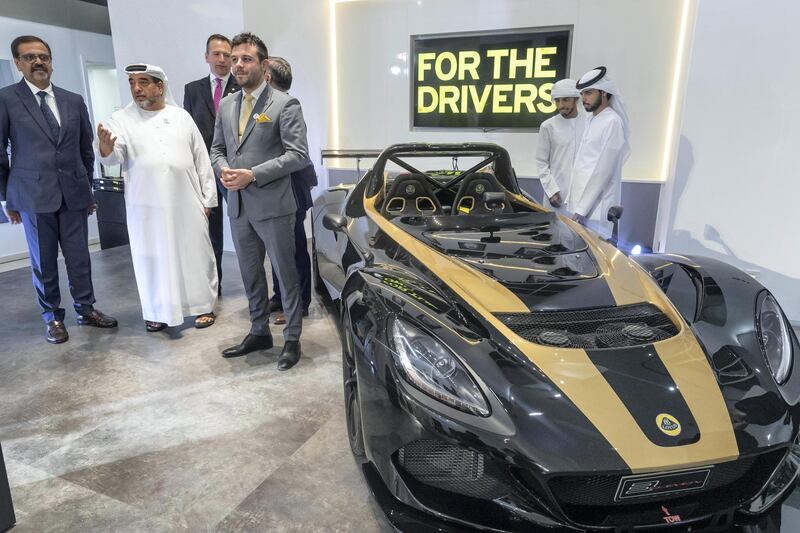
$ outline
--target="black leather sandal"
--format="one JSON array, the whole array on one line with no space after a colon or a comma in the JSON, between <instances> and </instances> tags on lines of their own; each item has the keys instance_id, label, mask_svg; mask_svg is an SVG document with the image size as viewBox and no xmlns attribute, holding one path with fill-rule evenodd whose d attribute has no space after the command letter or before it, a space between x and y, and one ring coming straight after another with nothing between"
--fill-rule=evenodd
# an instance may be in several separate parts
<instances>
[{"instance_id":1,"label":"black leather sandal","mask_svg":"<svg viewBox=\"0 0 800 533\"><path fill-rule=\"evenodd\" d=\"M145 321L146 329L147 332L157 332L162 330L166 328L168 324L159 322Z\"/></svg>"}]
</instances>

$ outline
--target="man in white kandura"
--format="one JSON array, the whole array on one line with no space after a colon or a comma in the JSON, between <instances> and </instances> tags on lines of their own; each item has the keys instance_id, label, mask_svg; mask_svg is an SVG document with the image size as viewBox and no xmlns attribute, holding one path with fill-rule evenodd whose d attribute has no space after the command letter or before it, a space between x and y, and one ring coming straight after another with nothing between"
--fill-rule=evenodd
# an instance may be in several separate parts
<instances>
[{"instance_id":1,"label":"man in white kandura","mask_svg":"<svg viewBox=\"0 0 800 533\"><path fill-rule=\"evenodd\" d=\"M202 137L190 115L183 109L176 106L169 92L167 77L161 68L143 63L126 66L133 102L111 115L107 128L99 123L95 145L101 162L106 165L121 164L125 180L125 198L131 254L147 331L151 332L182 324L185 316L197 316L194 326L201 328L213 325L215 318L212 310L216 301L218 281L214 255L209 236L207 216L218 200L211 162Z\"/></svg>"},{"instance_id":2,"label":"man in white kandura","mask_svg":"<svg viewBox=\"0 0 800 533\"><path fill-rule=\"evenodd\" d=\"M606 67L597 67L581 77L576 86L580 92L584 108L589 113L581 142L577 152L572 174L572 181L567 199L567 209L573 213L572 218L607 238L611 236L613 224L606 219L609 206L620 205L622 167L630 152L629 143L629 122L623 99L615 85L606 75Z\"/></svg>"},{"instance_id":3,"label":"man in white kandura","mask_svg":"<svg viewBox=\"0 0 800 533\"><path fill-rule=\"evenodd\" d=\"M540 128L536 154L536 159L540 181L545 193L541 204L561 212L569 192L574 159L585 128L586 115L578 109L579 92L576 88L576 81L569 79L562 79L555 83L551 91L551 97L558 110L558 114L544 121Z\"/></svg>"}]
</instances>

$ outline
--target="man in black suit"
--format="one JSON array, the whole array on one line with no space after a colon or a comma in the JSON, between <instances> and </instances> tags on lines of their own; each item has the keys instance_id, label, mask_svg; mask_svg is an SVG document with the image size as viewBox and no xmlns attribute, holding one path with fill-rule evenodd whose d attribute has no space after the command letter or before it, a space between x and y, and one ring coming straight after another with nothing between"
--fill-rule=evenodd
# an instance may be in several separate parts
<instances>
[{"instance_id":1,"label":"man in black suit","mask_svg":"<svg viewBox=\"0 0 800 533\"><path fill-rule=\"evenodd\" d=\"M301 300L304 317L308 316L311 299L311 262L308 252L304 221L306 216L306 211L314 205L310 190L317 185L317 177L312 163L299 171L292 173L292 187L297 206L295 217L294 235L295 239L295 264L298 274L301 296ZM293 78L290 64L283 58L276 56L270 56L269 61L267 80L274 89L287 93L291 86ZM272 272L274 293L271 299L269 308L271 312L277 312L275 324L279 325L285 323L280 286L274 268Z\"/></svg>"},{"instance_id":2,"label":"man in black suit","mask_svg":"<svg viewBox=\"0 0 800 533\"><path fill-rule=\"evenodd\" d=\"M184 108L193 118L205 142L208 151L213 140L216 115L221 99L240 90L239 86L231 73L231 40L222 35L213 33L207 40L205 58L211 73L198 80L186 84L183 104ZM208 218L210 236L216 260L220 294L222 285L223 221L222 200L216 207L212 208ZM216 176L218 196L227 200L227 191Z\"/></svg>"},{"instance_id":3,"label":"man in black suit","mask_svg":"<svg viewBox=\"0 0 800 533\"><path fill-rule=\"evenodd\" d=\"M46 326L46 341L55 344L66 342L69 337L64 323L65 311L61 306L58 272L58 254L60 246L64 256L74 308L78 316L78 324L104 328L117 327L117 321L95 309L88 241L88 216L96 210L92 189L92 176L94 172L93 129L82 96L51 85L52 53L48 44L36 36L20 36L11 43L11 50L17 67L24 77L20 82L0 90L0 203L6 216L12 224L23 223L33 274L33 282ZM6 152L9 142L12 150L10 163Z\"/></svg>"}]
</instances>

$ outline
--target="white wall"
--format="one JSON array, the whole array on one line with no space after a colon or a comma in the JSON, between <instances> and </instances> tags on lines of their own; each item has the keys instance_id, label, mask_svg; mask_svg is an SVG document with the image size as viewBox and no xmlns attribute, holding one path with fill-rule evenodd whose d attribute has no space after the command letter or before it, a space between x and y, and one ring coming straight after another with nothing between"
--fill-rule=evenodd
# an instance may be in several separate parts
<instances>
[{"instance_id":1,"label":"white wall","mask_svg":"<svg viewBox=\"0 0 800 533\"><path fill-rule=\"evenodd\" d=\"M167 74L172 93L178 105L182 105L184 85L210 73L204 58L206 41L209 35L218 33L231 37L243 29L242 0L223 2L213 0L198 0L191 2L175 0L108 0L108 6L119 81L121 101L123 106L131 101L127 78L123 71L125 65L140 62L161 66ZM234 250L230 234L227 216L225 216L225 250Z\"/></svg>"},{"instance_id":2,"label":"white wall","mask_svg":"<svg viewBox=\"0 0 800 533\"><path fill-rule=\"evenodd\" d=\"M800 135L797 128L800 106L796 93L800 80L800 69L785 57L800 48L800 35L795 26L800 17L800 3L793 0L775 0L767 6L747 0L704 0L698 3L674 181L669 186L661 207L663 223L660 235L665 250L716 257L750 271L776 295L792 321L800 322L800 249L798 242L797 200L800 196L797 157Z\"/></svg>"},{"instance_id":3,"label":"white wall","mask_svg":"<svg viewBox=\"0 0 800 533\"><path fill-rule=\"evenodd\" d=\"M0 59L12 59L9 46L12 40L19 35L32 34L41 37L51 46L53 54L53 83L65 89L81 94L87 100L87 89L83 62L114 63L114 56L110 36L40 24L21 20L0 17ZM0 260L28 252L22 225L0 224ZM95 217L90 217L89 238L94 240L98 235ZM22 75L15 71L18 81Z\"/></svg>"},{"instance_id":4,"label":"white wall","mask_svg":"<svg viewBox=\"0 0 800 533\"><path fill-rule=\"evenodd\" d=\"M538 133L524 132L465 132L409 131L409 74L394 75L389 71L393 65L402 66L396 55L409 51L409 35L548 26L574 25L570 75L574 78L599 65L607 65L627 104L633 133L632 154L624 169L624 178L640 180L660 180L667 114L680 14L681 2L645 2L629 0L509 0L488 2L483 0L364 0L336 4L338 58L340 148L380 148L392 143L407 141L426 142L490 141L499 143L509 150L519 175L533 176L537 174L534 159Z\"/></svg>"},{"instance_id":5,"label":"white wall","mask_svg":"<svg viewBox=\"0 0 800 533\"><path fill-rule=\"evenodd\" d=\"M254 32L264 40L271 55L283 57L292 65L293 81L290 93L301 101L308 131L309 154L319 176L321 185L312 192L316 196L327 183L326 172L320 161L320 151L329 147L330 90L329 3L325 0L300 0L292 2L265 2L261 0L244 0L243 4L247 30Z\"/></svg>"}]
</instances>

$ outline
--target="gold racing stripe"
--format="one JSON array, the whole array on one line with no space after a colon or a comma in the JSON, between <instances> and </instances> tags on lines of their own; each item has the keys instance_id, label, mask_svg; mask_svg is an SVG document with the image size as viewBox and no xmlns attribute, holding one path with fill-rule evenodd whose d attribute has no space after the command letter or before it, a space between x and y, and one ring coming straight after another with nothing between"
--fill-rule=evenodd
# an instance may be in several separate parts
<instances>
[{"instance_id":1,"label":"gold racing stripe","mask_svg":"<svg viewBox=\"0 0 800 533\"><path fill-rule=\"evenodd\" d=\"M364 204L370 218L385 232L393 239L438 276L460 293L470 294L469 301L479 301L484 303L479 307L486 314L509 312L528 312L527 306L504 286L493 279L459 261L455 261L446 255L426 245L414 237L398 228L381 215L374 209L377 195L371 198L365 198Z\"/></svg>"},{"instance_id":2,"label":"gold racing stripe","mask_svg":"<svg viewBox=\"0 0 800 533\"><path fill-rule=\"evenodd\" d=\"M578 408L598 430L635 474L712 464L737 458L739 453L728 411L703 351L677 311L650 276L612 246L596 238L570 219L566 222L581 235L597 256L597 263L618 305L648 301L660 308L680 329L676 337L652 345L681 392L698 425L701 435L698 442L684 446L662 447L652 443L583 349L559 349L536 344L521 338L493 315L500 312L529 312L528 308L514 293L492 278L434 249L397 227L379 213L375 206L378 195L363 198L366 213L373 222L447 284L530 359ZM524 203L540 208L524 199Z\"/></svg>"}]
</instances>

